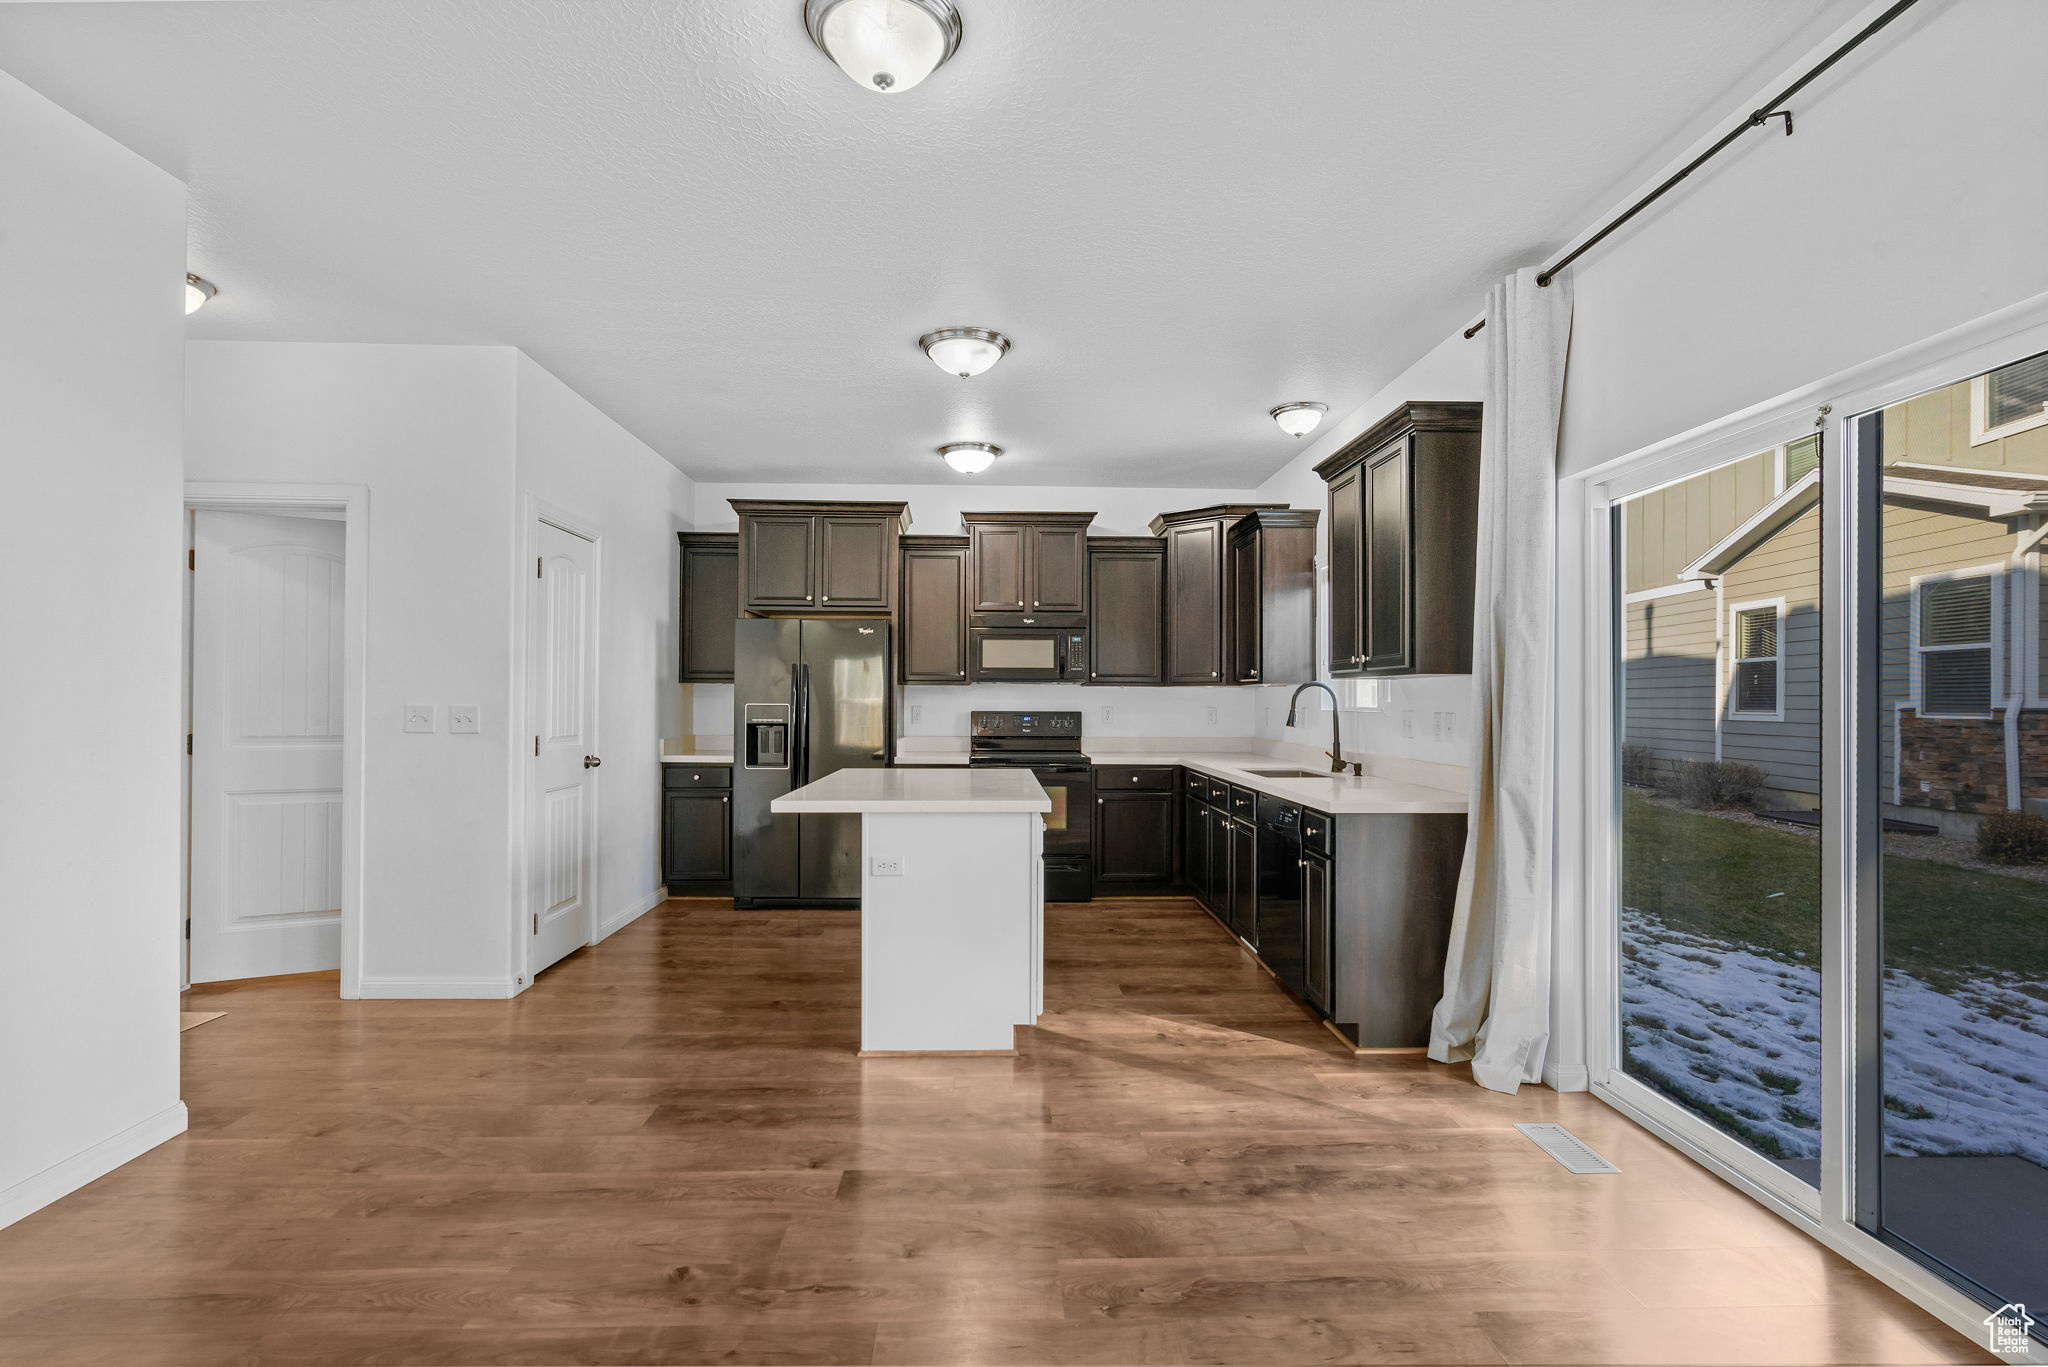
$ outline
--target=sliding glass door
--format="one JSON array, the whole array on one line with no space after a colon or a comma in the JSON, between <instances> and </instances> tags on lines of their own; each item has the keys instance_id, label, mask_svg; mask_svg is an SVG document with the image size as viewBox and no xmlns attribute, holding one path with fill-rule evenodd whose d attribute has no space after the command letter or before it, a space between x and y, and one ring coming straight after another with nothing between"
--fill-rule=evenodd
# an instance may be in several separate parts
<instances>
[{"instance_id":1,"label":"sliding glass door","mask_svg":"<svg viewBox=\"0 0 2048 1367\"><path fill-rule=\"evenodd\" d=\"M1588 789L1612 818L1587 839L1602 909L1592 976L1605 983L1606 1032L1593 1057L1595 1090L1695 1152L1978 1335L2048 1337L2048 600L2042 580L2048 516L2048 324L1953 352L1968 361L1846 380L1836 403L1809 402L1644 458L1640 468L1585 487L1608 544L1596 550L1595 748Z\"/></svg>"}]
</instances>

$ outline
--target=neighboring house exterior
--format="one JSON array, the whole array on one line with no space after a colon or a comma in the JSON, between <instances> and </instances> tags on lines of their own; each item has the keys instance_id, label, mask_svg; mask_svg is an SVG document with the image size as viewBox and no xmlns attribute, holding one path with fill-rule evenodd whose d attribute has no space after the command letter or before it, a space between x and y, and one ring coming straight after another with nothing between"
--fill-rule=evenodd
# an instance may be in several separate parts
<instances>
[{"instance_id":1,"label":"neighboring house exterior","mask_svg":"<svg viewBox=\"0 0 2048 1367\"><path fill-rule=\"evenodd\" d=\"M2048 534L2048 356L1897 404L1883 413L1884 509L1881 710L1884 778L1895 810L1964 834L1986 813L2013 807L2048 812L2048 681L2043 675L2042 538ZM1621 514L1624 657L1624 741L1653 773L1686 760L1720 759L1758 766L1767 774L1766 805L1809 809L1819 804L1820 611L1817 441L1810 439L1756 455L1630 501Z\"/></svg>"}]
</instances>

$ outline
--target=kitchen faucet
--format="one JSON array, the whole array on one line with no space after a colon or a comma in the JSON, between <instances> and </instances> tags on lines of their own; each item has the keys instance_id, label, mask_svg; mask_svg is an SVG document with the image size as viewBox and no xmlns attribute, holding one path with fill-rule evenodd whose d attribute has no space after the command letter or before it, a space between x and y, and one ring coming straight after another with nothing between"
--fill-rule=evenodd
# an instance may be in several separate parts
<instances>
[{"instance_id":1,"label":"kitchen faucet","mask_svg":"<svg viewBox=\"0 0 2048 1367\"><path fill-rule=\"evenodd\" d=\"M1328 754L1331 760L1331 774L1342 775L1348 766L1354 776L1362 776L1362 762L1346 762L1341 755L1341 734L1337 695L1329 685L1320 681L1313 680L1297 687L1291 697L1285 725L1292 728L1296 722L1298 699L1303 692L1311 688L1320 688L1330 696L1332 715L1332 741Z\"/></svg>"}]
</instances>

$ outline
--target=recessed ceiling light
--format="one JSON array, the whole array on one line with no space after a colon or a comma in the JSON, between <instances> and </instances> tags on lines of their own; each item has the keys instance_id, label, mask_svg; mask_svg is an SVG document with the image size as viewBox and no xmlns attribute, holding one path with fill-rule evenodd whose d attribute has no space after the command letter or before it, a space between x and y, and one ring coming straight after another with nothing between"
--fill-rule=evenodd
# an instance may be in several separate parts
<instances>
[{"instance_id":1,"label":"recessed ceiling light","mask_svg":"<svg viewBox=\"0 0 2048 1367\"><path fill-rule=\"evenodd\" d=\"M805 0L804 21L811 39L857 84L880 93L902 93L917 85L955 53L963 33L960 17L950 0Z\"/></svg>"},{"instance_id":2,"label":"recessed ceiling light","mask_svg":"<svg viewBox=\"0 0 2048 1367\"><path fill-rule=\"evenodd\" d=\"M987 443L967 442L946 445L938 448L938 452L955 471L965 474L975 474L988 469L1002 452L1001 448Z\"/></svg>"},{"instance_id":3,"label":"recessed ceiling light","mask_svg":"<svg viewBox=\"0 0 2048 1367\"><path fill-rule=\"evenodd\" d=\"M1292 436L1300 438L1311 432L1319 425L1327 411L1327 406L1319 402L1304 401L1284 404L1270 410L1270 415L1282 430Z\"/></svg>"},{"instance_id":4,"label":"recessed ceiling light","mask_svg":"<svg viewBox=\"0 0 2048 1367\"><path fill-rule=\"evenodd\" d=\"M186 282L185 313L189 315L197 311L218 294L218 288L209 282L189 272L185 278Z\"/></svg>"},{"instance_id":5,"label":"recessed ceiling light","mask_svg":"<svg viewBox=\"0 0 2048 1367\"><path fill-rule=\"evenodd\" d=\"M919 346L940 369L964 378L984 373L1004 356L1011 345L1008 337L986 328L945 328L919 338Z\"/></svg>"}]
</instances>

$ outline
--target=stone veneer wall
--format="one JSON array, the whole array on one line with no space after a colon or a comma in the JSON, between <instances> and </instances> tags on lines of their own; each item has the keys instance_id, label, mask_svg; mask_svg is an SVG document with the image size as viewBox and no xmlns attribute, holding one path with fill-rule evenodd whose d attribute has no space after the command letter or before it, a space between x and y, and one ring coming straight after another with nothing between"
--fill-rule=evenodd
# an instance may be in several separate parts
<instances>
[{"instance_id":1,"label":"stone veneer wall","mask_svg":"<svg viewBox=\"0 0 2048 1367\"><path fill-rule=\"evenodd\" d=\"M2004 729L2002 718L1929 718L1909 709L1900 712L1900 805L1977 814L2006 809ZM2048 766L2034 761L2048 758L2048 713L2022 713L2022 774L2048 774Z\"/></svg>"}]
</instances>

